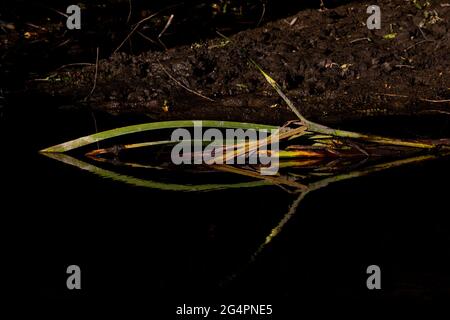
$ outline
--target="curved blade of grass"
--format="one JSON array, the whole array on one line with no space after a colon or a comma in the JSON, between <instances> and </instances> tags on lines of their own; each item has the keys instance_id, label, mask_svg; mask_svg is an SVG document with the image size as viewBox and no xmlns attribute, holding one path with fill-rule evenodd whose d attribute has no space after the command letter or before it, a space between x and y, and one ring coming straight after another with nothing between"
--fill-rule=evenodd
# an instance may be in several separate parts
<instances>
[{"instance_id":1,"label":"curved blade of grass","mask_svg":"<svg viewBox=\"0 0 450 320\"><path fill-rule=\"evenodd\" d=\"M274 126L259 124L226 121L206 120L181 120L179 121L170 121L146 123L142 124L128 126L105 131L79 138L41 150L40 152L43 153L67 152L90 144L117 137L129 134L144 132L148 131L186 127L193 127L197 125L197 122L201 122L203 127L229 128L236 129L253 129L258 130L265 129L269 130L272 129L276 129L279 127Z\"/></svg>"},{"instance_id":2,"label":"curved blade of grass","mask_svg":"<svg viewBox=\"0 0 450 320\"><path fill-rule=\"evenodd\" d=\"M103 178L110 179L139 187L149 188L170 191L180 191L184 192L203 191L211 191L227 189L244 188L248 188L273 185L267 181L255 181L232 184L213 184L191 185L174 184L158 182L157 181L141 179L136 177L122 174L109 170L104 169L62 153L44 153L45 156L60 161L64 163L92 173Z\"/></svg>"}]
</instances>

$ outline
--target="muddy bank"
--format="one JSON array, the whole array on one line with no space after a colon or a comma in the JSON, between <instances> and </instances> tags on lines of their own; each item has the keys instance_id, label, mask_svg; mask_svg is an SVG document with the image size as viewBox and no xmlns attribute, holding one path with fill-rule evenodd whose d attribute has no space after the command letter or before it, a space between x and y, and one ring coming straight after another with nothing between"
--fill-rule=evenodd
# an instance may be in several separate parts
<instances>
[{"instance_id":1,"label":"muddy bank","mask_svg":"<svg viewBox=\"0 0 450 320\"><path fill-rule=\"evenodd\" d=\"M247 55L255 60L276 80L305 116L323 123L333 123L382 115L441 114L448 117L450 92L450 63L449 59L450 7L441 1L420 9L409 1L378 1L382 14L382 26L380 30L368 30L365 24L368 15L365 11L370 2L353 3L325 11L307 9L294 16L277 21L231 36L232 43L220 38L175 48L162 52L149 52L134 56L118 52L99 62L94 92L95 65L69 67L53 73L44 81L30 81L29 88L75 103L88 103L92 108L114 114L138 113L147 115L151 120L183 119L215 119L273 123L282 123L294 117L270 86L246 59Z\"/></svg>"}]
</instances>

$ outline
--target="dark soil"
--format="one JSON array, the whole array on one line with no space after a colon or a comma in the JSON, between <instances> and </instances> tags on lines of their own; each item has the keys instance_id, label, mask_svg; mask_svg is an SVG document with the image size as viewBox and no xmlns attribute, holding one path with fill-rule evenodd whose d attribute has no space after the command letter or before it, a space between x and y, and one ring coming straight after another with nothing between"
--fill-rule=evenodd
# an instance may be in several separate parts
<instances>
[{"instance_id":1,"label":"dark soil","mask_svg":"<svg viewBox=\"0 0 450 320\"><path fill-rule=\"evenodd\" d=\"M281 124L295 117L257 70L249 64L247 57L254 59L269 74L282 85L283 89L306 117L322 123L336 123L383 115L437 114L448 118L450 91L450 63L449 59L450 7L442 4L446 1L436 1L429 7L417 8L411 1L377 1L382 11L382 30L368 30L365 24L368 15L365 8L373 3L366 1L348 4L324 11L306 9L293 16L264 24L260 27L243 31L231 36L232 42L228 43L220 37L173 48L160 52L150 51L135 55L119 52L99 61L95 90L89 95L94 85L95 65L67 67L51 73L46 81L29 80L27 89L56 97L71 104L86 103L95 109L118 115L131 113L144 114L152 120L181 119L218 119ZM195 95L186 88L208 97L213 101ZM394 39L386 39L384 35L396 33ZM96 64L91 54L90 62Z\"/></svg>"}]
</instances>

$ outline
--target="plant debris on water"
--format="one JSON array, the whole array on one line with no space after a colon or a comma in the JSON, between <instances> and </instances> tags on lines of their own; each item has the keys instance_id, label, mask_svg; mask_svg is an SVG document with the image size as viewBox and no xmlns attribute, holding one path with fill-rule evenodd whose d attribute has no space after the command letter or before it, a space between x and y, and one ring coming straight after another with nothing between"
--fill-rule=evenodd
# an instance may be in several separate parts
<instances>
[{"instance_id":1,"label":"plant debris on water","mask_svg":"<svg viewBox=\"0 0 450 320\"><path fill-rule=\"evenodd\" d=\"M215 170L224 171L258 179L286 188L291 192L308 192L327 185L332 182L355 177L399 165L431 159L439 155L446 155L450 153L450 139L428 139L406 140L335 129L310 121L304 117L283 92L280 87L257 63L250 59L250 61L259 71L280 96L298 118L279 128L273 126L248 123L217 121L204 121L202 125L211 127L251 129L257 130L278 128L279 140L285 143L285 148L276 154L280 159L290 159L281 163L281 168L304 168L309 169L301 175L286 174L273 177L260 175L254 168L248 167L243 168L227 165L212 165ZM194 126L196 121L185 120L141 124L109 130L80 138L41 150L41 152L53 158L103 176L140 186L176 190L212 190L228 186L194 186L190 189L185 186L164 187L160 184L120 175L107 171L72 158L55 155L53 153L62 153L80 148L95 143L120 136L148 131ZM174 144L169 140L122 144L89 151L85 155L96 162L107 162L105 157L112 155L116 158L128 150ZM222 156L224 161L241 156L247 156L260 145L269 143L270 137L264 141L240 142L241 147ZM374 159L389 159L393 157L406 157L406 160L389 160L364 169L359 168L362 164L369 163ZM126 163L118 161L114 163L134 167L145 168L145 166L135 163ZM341 171L349 168L348 172L343 175ZM316 179L325 175L325 179Z\"/></svg>"}]
</instances>

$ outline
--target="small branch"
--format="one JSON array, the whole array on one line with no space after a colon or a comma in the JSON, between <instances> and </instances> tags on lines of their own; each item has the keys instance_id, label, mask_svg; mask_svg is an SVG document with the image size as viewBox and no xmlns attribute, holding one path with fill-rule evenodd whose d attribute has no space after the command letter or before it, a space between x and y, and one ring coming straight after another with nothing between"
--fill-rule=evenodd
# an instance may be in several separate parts
<instances>
[{"instance_id":1,"label":"small branch","mask_svg":"<svg viewBox=\"0 0 450 320\"><path fill-rule=\"evenodd\" d=\"M96 52L96 61L95 68L94 81L93 86L89 94L85 97L84 101L88 101L87 100L93 93L96 87L98 73L99 55L99 47L97 47Z\"/></svg>"},{"instance_id":2,"label":"small branch","mask_svg":"<svg viewBox=\"0 0 450 320\"><path fill-rule=\"evenodd\" d=\"M132 0L128 0L129 4L129 12L128 14L126 23L128 24L130 20L132 12Z\"/></svg>"},{"instance_id":3,"label":"small branch","mask_svg":"<svg viewBox=\"0 0 450 320\"><path fill-rule=\"evenodd\" d=\"M171 79L178 85L188 91L200 97L209 101L214 102L214 100L202 94L191 89L184 85L172 76L165 68L159 60L157 60L158 64L159 64L166 75Z\"/></svg>"},{"instance_id":4,"label":"small branch","mask_svg":"<svg viewBox=\"0 0 450 320\"><path fill-rule=\"evenodd\" d=\"M56 69L56 71L69 67L78 66L94 66L97 64L91 63L70 63L72 64L67 64L63 65Z\"/></svg>"},{"instance_id":5,"label":"small branch","mask_svg":"<svg viewBox=\"0 0 450 320\"><path fill-rule=\"evenodd\" d=\"M425 99L421 98L420 100L433 103L449 103L450 101L450 99L441 100Z\"/></svg>"},{"instance_id":6,"label":"small branch","mask_svg":"<svg viewBox=\"0 0 450 320\"><path fill-rule=\"evenodd\" d=\"M166 45L162 42L161 38L163 34L164 34L171 24L173 20L174 16L175 15L171 14L165 26L158 36L157 38L159 42L164 48L166 51L167 49Z\"/></svg>"},{"instance_id":7,"label":"small branch","mask_svg":"<svg viewBox=\"0 0 450 320\"><path fill-rule=\"evenodd\" d=\"M369 42L371 41L371 39L367 37L363 37L365 38L361 38L355 39L349 42L349 43L353 43L361 41L366 40Z\"/></svg>"},{"instance_id":8,"label":"small branch","mask_svg":"<svg viewBox=\"0 0 450 320\"><path fill-rule=\"evenodd\" d=\"M136 32L145 39L154 44L157 44L156 41L152 40L152 39L141 32L139 31Z\"/></svg>"},{"instance_id":9,"label":"small branch","mask_svg":"<svg viewBox=\"0 0 450 320\"><path fill-rule=\"evenodd\" d=\"M262 3L262 12L260 17L258 21L256 26L259 27L259 26L263 20L264 16L265 16L266 8L266 4L264 3ZM292 23L291 27L293 25ZM295 17L294 19L296 20Z\"/></svg>"},{"instance_id":10,"label":"small branch","mask_svg":"<svg viewBox=\"0 0 450 320\"><path fill-rule=\"evenodd\" d=\"M418 100L433 103L449 103L450 101L450 99L437 100L431 99L422 98L418 98ZM410 98L409 96L396 94L381 93L377 93L377 95L388 96L393 97Z\"/></svg>"},{"instance_id":11,"label":"small branch","mask_svg":"<svg viewBox=\"0 0 450 320\"><path fill-rule=\"evenodd\" d=\"M162 11L159 11L139 21L132 30L125 38L121 43L113 52L114 53L116 53L131 36L141 25L143 23L154 17L160 13Z\"/></svg>"},{"instance_id":12,"label":"small branch","mask_svg":"<svg viewBox=\"0 0 450 320\"><path fill-rule=\"evenodd\" d=\"M158 36L158 39L162 37L163 33L164 34L171 24L173 20L174 16L174 14L171 14L165 26Z\"/></svg>"},{"instance_id":13,"label":"small branch","mask_svg":"<svg viewBox=\"0 0 450 320\"><path fill-rule=\"evenodd\" d=\"M396 94L382 93L377 93L377 95L379 95L393 97L409 98L409 96Z\"/></svg>"},{"instance_id":14,"label":"small branch","mask_svg":"<svg viewBox=\"0 0 450 320\"><path fill-rule=\"evenodd\" d=\"M420 44L427 42L434 42L434 40L422 40L418 42L417 42L414 44L410 46L404 50L405 52L411 49Z\"/></svg>"},{"instance_id":15,"label":"small branch","mask_svg":"<svg viewBox=\"0 0 450 320\"><path fill-rule=\"evenodd\" d=\"M399 64L394 66L398 68L404 68L402 67L414 69L416 67L409 65L405 65Z\"/></svg>"}]
</instances>

